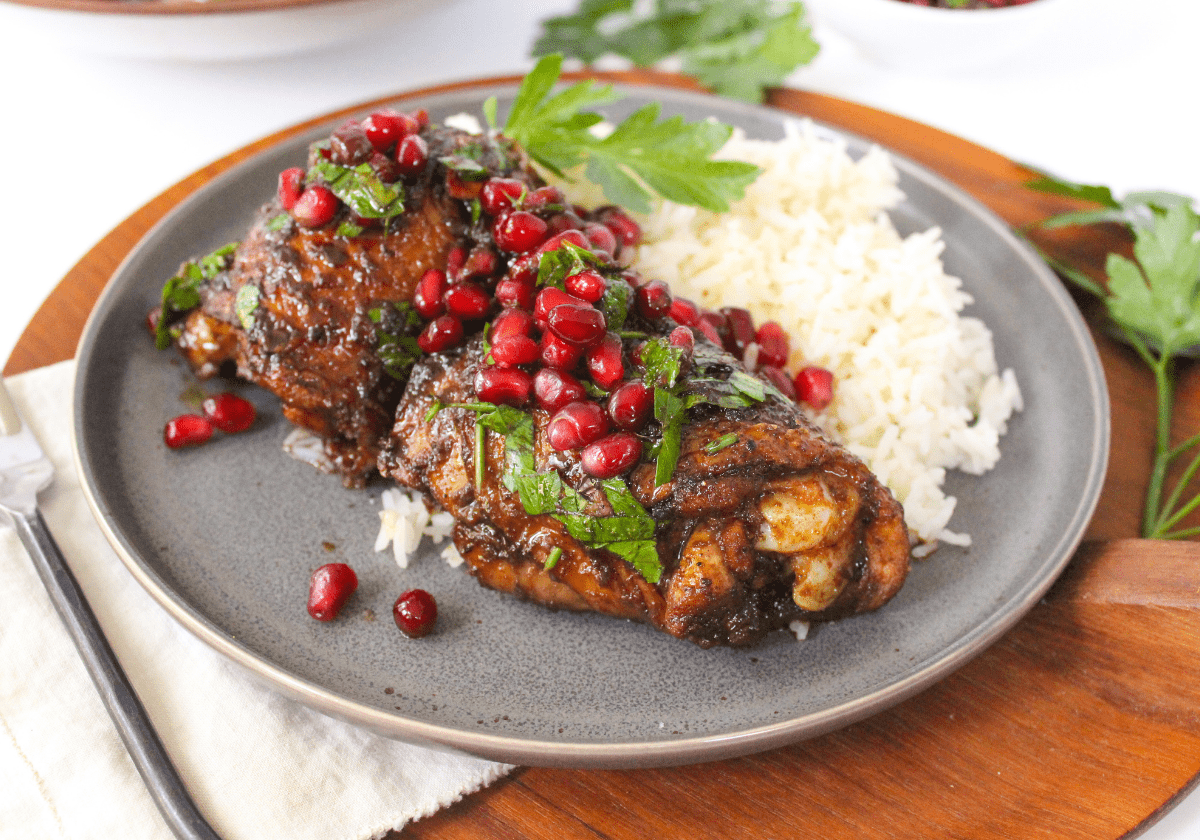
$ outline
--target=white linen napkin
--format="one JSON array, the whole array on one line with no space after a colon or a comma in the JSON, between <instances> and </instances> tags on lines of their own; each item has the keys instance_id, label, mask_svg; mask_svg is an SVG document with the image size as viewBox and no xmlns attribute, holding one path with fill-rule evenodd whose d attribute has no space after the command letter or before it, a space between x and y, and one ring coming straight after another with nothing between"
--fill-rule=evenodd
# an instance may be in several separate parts
<instances>
[{"instance_id":1,"label":"white linen napkin","mask_svg":"<svg viewBox=\"0 0 1200 840\"><path fill-rule=\"evenodd\" d=\"M5 380L11 395L55 465L55 482L40 498L43 515L98 617L111 644L199 808L224 840L374 838L443 807L505 775L511 766L423 749L380 737L322 715L269 691L184 630L139 586L107 544L87 506L74 469L70 446L74 362L65 362ZM155 808L13 529L5 522L0 525L0 840L43 838L171 838L171 834Z\"/></svg>"}]
</instances>

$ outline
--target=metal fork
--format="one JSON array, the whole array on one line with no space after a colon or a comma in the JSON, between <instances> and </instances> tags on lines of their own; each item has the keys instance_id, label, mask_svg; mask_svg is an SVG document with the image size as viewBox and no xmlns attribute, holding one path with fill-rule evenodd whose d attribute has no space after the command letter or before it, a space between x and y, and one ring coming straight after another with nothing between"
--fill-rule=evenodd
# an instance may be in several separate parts
<instances>
[{"instance_id":1,"label":"metal fork","mask_svg":"<svg viewBox=\"0 0 1200 840\"><path fill-rule=\"evenodd\" d=\"M98 691L157 807L176 836L184 840L221 840L197 810L144 709L117 660L74 575L70 571L37 506L37 494L53 480L53 466L43 452L31 428L20 417L0 379L0 508L8 513L56 609L71 636Z\"/></svg>"}]
</instances>

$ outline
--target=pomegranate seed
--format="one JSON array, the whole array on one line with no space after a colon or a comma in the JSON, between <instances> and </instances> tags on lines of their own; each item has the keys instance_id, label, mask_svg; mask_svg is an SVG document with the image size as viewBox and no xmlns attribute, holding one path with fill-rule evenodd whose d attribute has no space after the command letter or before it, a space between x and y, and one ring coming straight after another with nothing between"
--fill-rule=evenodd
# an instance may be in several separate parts
<instances>
[{"instance_id":1,"label":"pomegranate seed","mask_svg":"<svg viewBox=\"0 0 1200 840\"><path fill-rule=\"evenodd\" d=\"M586 390L580 381L569 373L551 368L542 368L535 375L533 381L533 393L538 405L552 414L570 403L586 399Z\"/></svg>"},{"instance_id":2,"label":"pomegranate seed","mask_svg":"<svg viewBox=\"0 0 1200 840\"><path fill-rule=\"evenodd\" d=\"M491 355L497 366L503 368L532 363L540 357L540 346L534 339L523 335L514 335L494 340L492 344Z\"/></svg>"},{"instance_id":3,"label":"pomegranate seed","mask_svg":"<svg viewBox=\"0 0 1200 840\"><path fill-rule=\"evenodd\" d=\"M343 166L354 166L366 162L370 156L374 148L365 131L361 125L355 122L351 122L336 130L332 135L330 141L330 162Z\"/></svg>"},{"instance_id":4,"label":"pomegranate seed","mask_svg":"<svg viewBox=\"0 0 1200 840\"><path fill-rule=\"evenodd\" d=\"M795 400L797 395L793 381L780 367L768 365L760 368L757 372L759 376L766 379L790 399Z\"/></svg>"},{"instance_id":5,"label":"pomegranate seed","mask_svg":"<svg viewBox=\"0 0 1200 840\"><path fill-rule=\"evenodd\" d=\"M580 305L564 303L556 306L548 313L547 322L549 329L560 338L577 345L586 347L603 337L607 331L604 315L590 304Z\"/></svg>"},{"instance_id":6,"label":"pomegranate seed","mask_svg":"<svg viewBox=\"0 0 1200 840\"><path fill-rule=\"evenodd\" d=\"M517 253L530 250L538 246L545 239L547 231L547 223L539 217L527 211L518 210L503 215L498 218L492 228L493 240L501 250Z\"/></svg>"},{"instance_id":7,"label":"pomegranate seed","mask_svg":"<svg viewBox=\"0 0 1200 840\"><path fill-rule=\"evenodd\" d=\"M393 618L398 628L409 638L419 638L429 635L433 630L436 623L438 610L435 599L426 590L414 589L405 592L398 597L393 606Z\"/></svg>"},{"instance_id":8,"label":"pomegranate seed","mask_svg":"<svg viewBox=\"0 0 1200 840\"><path fill-rule=\"evenodd\" d=\"M568 211L553 214L548 221L549 231L551 235L556 235L571 230L582 231L584 224L583 220L575 213Z\"/></svg>"},{"instance_id":9,"label":"pomegranate seed","mask_svg":"<svg viewBox=\"0 0 1200 840\"><path fill-rule=\"evenodd\" d=\"M666 283L660 280L653 280L637 288L635 292L635 300L638 312L646 319L653 320L664 316L669 311L672 299L670 291Z\"/></svg>"},{"instance_id":10,"label":"pomegranate seed","mask_svg":"<svg viewBox=\"0 0 1200 840\"><path fill-rule=\"evenodd\" d=\"M377 228L381 226L381 220L377 218L364 217L354 213L351 213L351 220L361 228L368 229Z\"/></svg>"},{"instance_id":11,"label":"pomegranate seed","mask_svg":"<svg viewBox=\"0 0 1200 840\"><path fill-rule=\"evenodd\" d=\"M490 309L492 301L491 296L480 286L472 282L460 282L449 285L443 294L443 301L448 313L466 320L478 320L484 318Z\"/></svg>"},{"instance_id":12,"label":"pomegranate seed","mask_svg":"<svg viewBox=\"0 0 1200 840\"><path fill-rule=\"evenodd\" d=\"M709 319L701 318L695 326L695 329L711 342L719 347L722 346L722 340L717 330Z\"/></svg>"},{"instance_id":13,"label":"pomegranate seed","mask_svg":"<svg viewBox=\"0 0 1200 840\"><path fill-rule=\"evenodd\" d=\"M689 358L694 351L695 337L690 327L680 326L672 330L668 337L668 343L672 346L679 347L684 350L684 358Z\"/></svg>"},{"instance_id":14,"label":"pomegranate seed","mask_svg":"<svg viewBox=\"0 0 1200 840\"><path fill-rule=\"evenodd\" d=\"M593 251L602 253L610 257L616 255L618 248L618 243L616 237L608 227L598 223L589 222L584 224L583 231Z\"/></svg>"},{"instance_id":15,"label":"pomegranate seed","mask_svg":"<svg viewBox=\"0 0 1200 840\"><path fill-rule=\"evenodd\" d=\"M533 189L526 198L525 207L536 210L541 210L566 204L566 199L561 189L551 184Z\"/></svg>"},{"instance_id":16,"label":"pomegranate seed","mask_svg":"<svg viewBox=\"0 0 1200 840\"><path fill-rule=\"evenodd\" d=\"M533 311L534 318L540 327L544 328L548 322L549 312L561 304L571 304L584 307L589 306L587 302L564 291L553 287L544 287L536 296Z\"/></svg>"},{"instance_id":17,"label":"pomegranate seed","mask_svg":"<svg viewBox=\"0 0 1200 840\"><path fill-rule=\"evenodd\" d=\"M316 228L321 227L330 222L336 213L339 205L338 200L331 190L322 185L311 185L304 190L291 211L293 216L300 225L309 228Z\"/></svg>"},{"instance_id":18,"label":"pomegranate seed","mask_svg":"<svg viewBox=\"0 0 1200 840\"><path fill-rule=\"evenodd\" d=\"M484 212L491 216L497 216L514 209L521 198L527 191L526 185L520 180L509 178L493 178L485 182L480 193L480 201Z\"/></svg>"},{"instance_id":19,"label":"pomegranate seed","mask_svg":"<svg viewBox=\"0 0 1200 840\"><path fill-rule=\"evenodd\" d=\"M244 431L252 425L255 419L256 413L252 404L243 398L231 393L224 393L205 399L202 404L202 410L212 425L223 432L232 434Z\"/></svg>"},{"instance_id":20,"label":"pomegranate seed","mask_svg":"<svg viewBox=\"0 0 1200 840\"><path fill-rule=\"evenodd\" d=\"M600 301L607 289L607 280L597 272L592 270L586 270L565 277L564 283L567 292L590 303L596 303Z\"/></svg>"},{"instance_id":21,"label":"pomegranate seed","mask_svg":"<svg viewBox=\"0 0 1200 840\"><path fill-rule=\"evenodd\" d=\"M479 399L486 402L516 406L523 405L528 401L532 386L532 377L526 372L516 368L503 368L482 366L478 371L474 380L475 392Z\"/></svg>"},{"instance_id":22,"label":"pomegranate seed","mask_svg":"<svg viewBox=\"0 0 1200 840\"><path fill-rule=\"evenodd\" d=\"M396 162L403 175L414 177L424 170L428 157L428 147L425 140L421 136L414 134L406 137L399 142L396 153Z\"/></svg>"},{"instance_id":23,"label":"pomegranate seed","mask_svg":"<svg viewBox=\"0 0 1200 840\"><path fill-rule=\"evenodd\" d=\"M574 369L583 355L583 348L561 339L552 332L546 331L543 335L541 341L541 360L544 365L559 370L568 371Z\"/></svg>"},{"instance_id":24,"label":"pomegranate seed","mask_svg":"<svg viewBox=\"0 0 1200 840\"><path fill-rule=\"evenodd\" d=\"M538 255L557 250L569 243L585 250L589 247L588 241L582 232L578 230L567 230L552 236L538 247Z\"/></svg>"},{"instance_id":25,"label":"pomegranate seed","mask_svg":"<svg viewBox=\"0 0 1200 840\"><path fill-rule=\"evenodd\" d=\"M606 207L597 211L597 219L611 230L624 247L634 246L640 243L642 235L641 227L621 210L615 207Z\"/></svg>"},{"instance_id":26,"label":"pomegranate seed","mask_svg":"<svg viewBox=\"0 0 1200 840\"><path fill-rule=\"evenodd\" d=\"M164 442L168 448L175 449L202 444L211 438L214 430L213 424L206 418L195 415L181 415L171 420L165 425L163 434Z\"/></svg>"},{"instance_id":27,"label":"pomegranate seed","mask_svg":"<svg viewBox=\"0 0 1200 840\"><path fill-rule=\"evenodd\" d=\"M393 183L399 180L402 174L399 166L394 159L383 153L377 151L372 153L368 163L380 180L386 183Z\"/></svg>"},{"instance_id":28,"label":"pomegranate seed","mask_svg":"<svg viewBox=\"0 0 1200 840\"><path fill-rule=\"evenodd\" d=\"M728 319L724 314L707 310L702 310L701 315L701 323L707 323L718 338L712 339L719 346L724 346L725 337L729 331L729 326ZM698 323L697 328L701 328ZM709 334L705 332L706 336Z\"/></svg>"},{"instance_id":29,"label":"pomegranate seed","mask_svg":"<svg viewBox=\"0 0 1200 840\"><path fill-rule=\"evenodd\" d=\"M448 253L446 259L446 272L449 277L456 277L465 264L467 253L463 247L455 246Z\"/></svg>"},{"instance_id":30,"label":"pomegranate seed","mask_svg":"<svg viewBox=\"0 0 1200 840\"><path fill-rule=\"evenodd\" d=\"M278 181L278 198L283 210L291 210L295 205L303 192L305 171L297 166L285 170L280 173Z\"/></svg>"},{"instance_id":31,"label":"pomegranate seed","mask_svg":"<svg viewBox=\"0 0 1200 840\"><path fill-rule=\"evenodd\" d=\"M767 321L758 330L755 339L759 346L758 360L761 365L781 368L786 364L789 354L789 341L788 336L777 322Z\"/></svg>"},{"instance_id":32,"label":"pomegranate seed","mask_svg":"<svg viewBox=\"0 0 1200 840\"><path fill-rule=\"evenodd\" d=\"M500 304L505 307L514 307L524 310L532 309L534 305L535 288L533 284L511 279L503 279L497 285L495 291L495 297Z\"/></svg>"},{"instance_id":33,"label":"pomegranate seed","mask_svg":"<svg viewBox=\"0 0 1200 840\"><path fill-rule=\"evenodd\" d=\"M376 150L380 152L386 152L390 149L405 136L416 133L419 129L417 121L409 115L388 109L374 112L362 122L362 126L368 138Z\"/></svg>"},{"instance_id":34,"label":"pomegranate seed","mask_svg":"<svg viewBox=\"0 0 1200 840\"><path fill-rule=\"evenodd\" d=\"M724 345L727 350L738 358L743 358L746 346L755 341L756 332L751 314L743 308L737 307L724 307L719 311L727 318L728 330L724 335Z\"/></svg>"},{"instance_id":35,"label":"pomegranate seed","mask_svg":"<svg viewBox=\"0 0 1200 840\"><path fill-rule=\"evenodd\" d=\"M534 326L533 317L529 312L519 309L508 309L496 316L491 323L490 336L493 342L512 336L529 336Z\"/></svg>"},{"instance_id":36,"label":"pomegranate seed","mask_svg":"<svg viewBox=\"0 0 1200 840\"><path fill-rule=\"evenodd\" d=\"M568 404L557 411L551 419L547 427L547 438L552 448L558 451L565 451L585 446L603 437L609 430L608 414L597 404L589 401L579 400Z\"/></svg>"},{"instance_id":37,"label":"pomegranate seed","mask_svg":"<svg viewBox=\"0 0 1200 840\"><path fill-rule=\"evenodd\" d=\"M325 622L334 620L358 586L357 576L351 567L343 563L330 563L320 567L313 572L311 577L307 607L308 612L312 618Z\"/></svg>"},{"instance_id":38,"label":"pomegranate seed","mask_svg":"<svg viewBox=\"0 0 1200 840\"><path fill-rule=\"evenodd\" d=\"M638 431L644 427L653 413L654 401L653 389L640 380L634 380L623 384L611 393L607 402L607 411L615 427L624 431Z\"/></svg>"},{"instance_id":39,"label":"pomegranate seed","mask_svg":"<svg viewBox=\"0 0 1200 840\"><path fill-rule=\"evenodd\" d=\"M417 342L421 350L426 353L436 353L453 347L460 343L464 334L464 330L461 320L451 315L443 315L429 322L418 337Z\"/></svg>"},{"instance_id":40,"label":"pomegranate seed","mask_svg":"<svg viewBox=\"0 0 1200 840\"><path fill-rule=\"evenodd\" d=\"M824 410L833 400L833 375L829 370L814 366L808 366L799 371L794 378L795 393L798 399L808 404L817 411Z\"/></svg>"},{"instance_id":41,"label":"pomegranate seed","mask_svg":"<svg viewBox=\"0 0 1200 840\"><path fill-rule=\"evenodd\" d=\"M472 249L468 255L462 267L456 275L457 279L464 280L479 277L489 277L495 272L498 264L498 258L496 254L489 246L479 245Z\"/></svg>"},{"instance_id":42,"label":"pomegranate seed","mask_svg":"<svg viewBox=\"0 0 1200 840\"><path fill-rule=\"evenodd\" d=\"M674 297L667 314L680 325L691 327L696 327L700 320L700 310L693 302L685 298Z\"/></svg>"},{"instance_id":43,"label":"pomegranate seed","mask_svg":"<svg viewBox=\"0 0 1200 840\"><path fill-rule=\"evenodd\" d=\"M621 381L625 374L621 339L616 333L607 332L599 343L588 350L586 357L586 367L593 381L607 391Z\"/></svg>"},{"instance_id":44,"label":"pomegranate seed","mask_svg":"<svg viewBox=\"0 0 1200 840\"><path fill-rule=\"evenodd\" d=\"M586 473L594 477L603 479L612 478L625 473L640 461L643 447L642 440L627 432L616 432L600 439L584 447L581 454L581 466Z\"/></svg>"},{"instance_id":45,"label":"pomegranate seed","mask_svg":"<svg viewBox=\"0 0 1200 840\"><path fill-rule=\"evenodd\" d=\"M507 278L534 285L537 279L539 270L539 256L532 253L526 253L515 258L510 264L506 274Z\"/></svg>"},{"instance_id":46,"label":"pomegranate seed","mask_svg":"<svg viewBox=\"0 0 1200 840\"><path fill-rule=\"evenodd\" d=\"M447 285L447 277L443 271L436 269L429 269L421 277L414 292L413 299L414 308L421 317L427 320L432 320L445 313L445 305L442 298Z\"/></svg>"}]
</instances>

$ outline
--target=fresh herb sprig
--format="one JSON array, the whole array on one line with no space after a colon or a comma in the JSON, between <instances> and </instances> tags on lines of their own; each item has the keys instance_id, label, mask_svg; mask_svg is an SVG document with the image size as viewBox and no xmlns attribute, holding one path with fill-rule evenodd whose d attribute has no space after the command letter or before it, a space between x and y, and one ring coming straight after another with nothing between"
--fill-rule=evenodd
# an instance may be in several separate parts
<instances>
[{"instance_id":1,"label":"fresh herb sprig","mask_svg":"<svg viewBox=\"0 0 1200 840\"><path fill-rule=\"evenodd\" d=\"M575 14L552 17L543 22L543 33L532 48L535 57L558 53L590 64L608 54L624 57L638 67L650 67L671 58L678 59L682 72L692 76L718 94L754 102L763 101L765 88L779 84L799 66L809 63L819 52L801 3L760 0L657 0L649 8L632 0L582 0Z\"/></svg>"},{"instance_id":2,"label":"fresh herb sprig","mask_svg":"<svg viewBox=\"0 0 1200 840\"><path fill-rule=\"evenodd\" d=\"M166 281L161 292L161 309L156 328L155 342L158 350L166 349L171 343L171 324L175 317L196 308L201 303L199 289L204 282L214 278L232 263L234 253L239 243L233 242L220 247L200 259L184 263L177 274Z\"/></svg>"},{"instance_id":3,"label":"fresh herb sprig","mask_svg":"<svg viewBox=\"0 0 1200 840\"><path fill-rule=\"evenodd\" d=\"M1076 268L1043 254L1053 268L1073 283L1101 298L1116 329L1150 368L1155 379L1157 416L1154 460L1143 512L1142 537L1176 540L1200 534L1200 527L1181 528L1179 523L1200 506L1200 492L1186 498L1187 489L1200 469L1200 433L1171 447L1171 421L1175 390L1175 372L1179 358L1200 346L1200 221L1191 198L1172 192L1135 192L1118 199L1107 187L1076 184L1045 174L1026 185L1039 191L1089 201L1101 206L1097 209L1060 214L1038 224L1045 228L1114 222L1125 226L1133 236L1133 260L1115 252L1106 255L1107 290ZM1176 460L1190 455L1191 459L1172 488L1165 487L1168 470Z\"/></svg>"},{"instance_id":4,"label":"fresh herb sprig","mask_svg":"<svg viewBox=\"0 0 1200 840\"><path fill-rule=\"evenodd\" d=\"M709 120L687 123L679 115L659 121L660 104L650 102L617 124L607 136L600 136L591 130L605 119L602 114L586 109L618 100L611 86L585 80L552 94L561 72L562 56L556 54L543 58L522 82L502 130L504 135L517 142L535 162L561 177L576 166L585 166L585 178L601 186L608 201L641 212L650 212L654 193L673 202L724 212L758 176L760 168L750 163L711 159L732 135L733 127ZM497 102L492 98L484 105L484 114L493 130L497 128Z\"/></svg>"}]
</instances>

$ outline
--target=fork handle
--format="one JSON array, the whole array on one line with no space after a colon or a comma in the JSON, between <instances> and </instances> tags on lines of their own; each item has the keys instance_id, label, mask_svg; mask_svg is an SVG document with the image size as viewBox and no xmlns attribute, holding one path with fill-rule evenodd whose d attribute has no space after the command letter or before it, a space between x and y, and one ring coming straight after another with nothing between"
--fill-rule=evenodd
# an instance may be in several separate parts
<instances>
[{"instance_id":1,"label":"fork handle","mask_svg":"<svg viewBox=\"0 0 1200 840\"><path fill-rule=\"evenodd\" d=\"M141 703L124 673L80 587L37 509L30 514L11 513L16 529L79 653L135 765L162 815L176 836L182 840L221 840L201 815L188 793Z\"/></svg>"}]
</instances>

